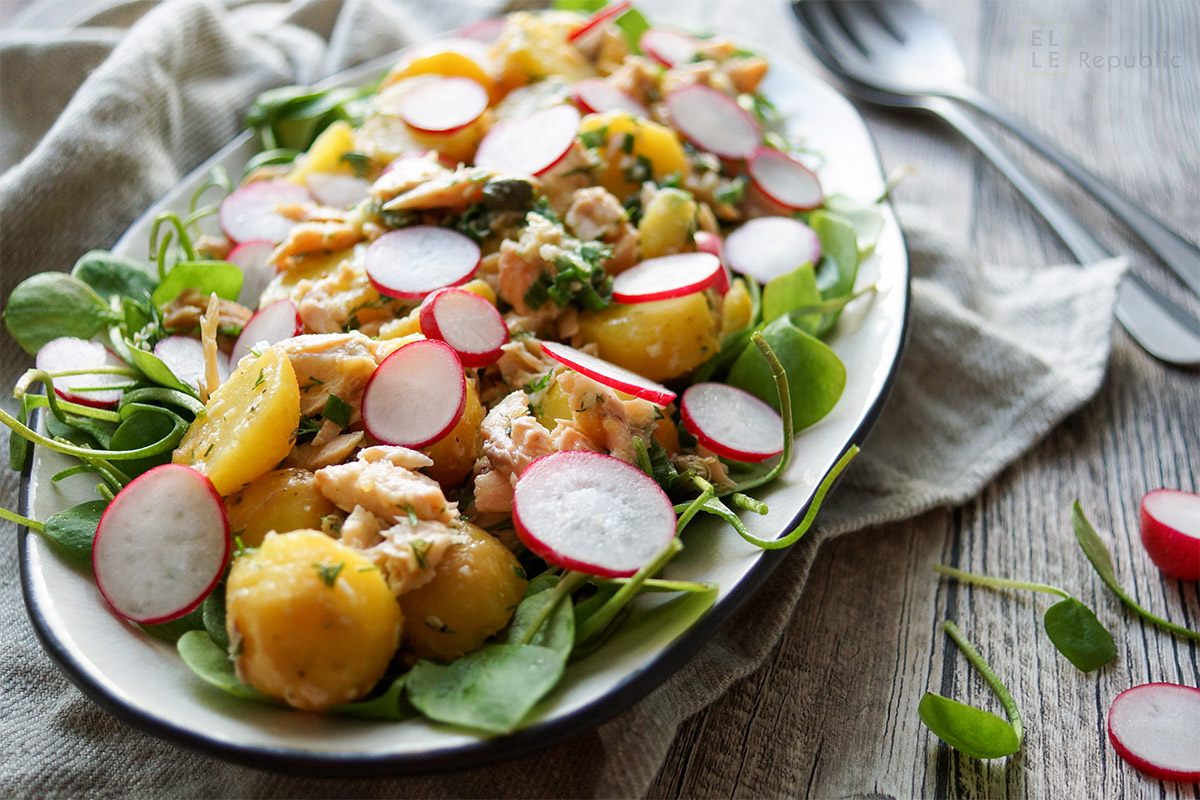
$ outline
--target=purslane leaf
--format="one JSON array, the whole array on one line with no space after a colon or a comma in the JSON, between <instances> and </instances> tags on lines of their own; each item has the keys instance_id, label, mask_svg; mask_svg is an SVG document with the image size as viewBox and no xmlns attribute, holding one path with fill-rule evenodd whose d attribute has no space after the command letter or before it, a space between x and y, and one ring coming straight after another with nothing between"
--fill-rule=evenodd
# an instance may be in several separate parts
<instances>
[{"instance_id":1,"label":"purslane leaf","mask_svg":"<svg viewBox=\"0 0 1200 800\"><path fill-rule=\"evenodd\" d=\"M1094 613L1081 602L1073 598L1067 598L1048 608L1044 616L1044 625L1047 634L1056 647L1072 664L1085 673L1098 669L1111 661L1116 655L1116 648L1112 635L1099 621Z\"/></svg>"}]
</instances>

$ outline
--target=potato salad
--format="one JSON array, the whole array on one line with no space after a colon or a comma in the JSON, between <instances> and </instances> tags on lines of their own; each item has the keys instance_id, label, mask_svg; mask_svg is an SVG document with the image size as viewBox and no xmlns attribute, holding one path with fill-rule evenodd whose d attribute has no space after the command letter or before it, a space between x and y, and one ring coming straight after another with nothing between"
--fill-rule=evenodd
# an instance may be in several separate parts
<instances>
[{"instance_id":1,"label":"potato salad","mask_svg":"<svg viewBox=\"0 0 1200 800\"><path fill-rule=\"evenodd\" d=\"M879 224L876 208L823 192L816 155L794 141L760 86L770 68L767 59L723 37L651 25L626 2L487 19L448 37L408 49L370 86L282 87L259 96L248 116L262 146L238 177L216 168L188 207L158 215L146 262L94 250L67 272L36 275L13 290L4 315L8 331L38 362L17 386L21 414L2 418L14 430L13 467L20 469L32 444L74 456L97 484L98 499L40 521L2 512L46 537L63 556L88 565L113 612L174 645L198 679L246 699L308 711L392 719L418 715L489 735L516 730L573 661L603 646L642 591L717 594L712 584L669 580L669 562L686 544L685 526L699 514L718 516L728 533L758 544L738 516L767 510L748 493L788 466L794 433L826 416L841 396L847 369L826 342L844 307L872 290L856 281ZM826 478L818 498L854 454L852 447Z\"/></svg>"}]
</instances>

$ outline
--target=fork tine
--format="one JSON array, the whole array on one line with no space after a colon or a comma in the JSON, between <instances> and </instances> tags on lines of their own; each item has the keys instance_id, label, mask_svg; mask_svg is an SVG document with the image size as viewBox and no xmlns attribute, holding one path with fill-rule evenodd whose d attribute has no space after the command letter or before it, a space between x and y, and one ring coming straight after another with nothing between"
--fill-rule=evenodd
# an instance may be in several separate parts
<instances>
[{"instance_id":1,"label":"fork tine","mask_svg":"<svg viewBox=\"0 0 1200 800\"><path fill-rule=\"evenodd\" d=\"M845 27L836 17L833 9L837 5L826 0L802 0L794 5L799 14L803 15L807 27L814 37L824 48L833 60L840 63L845 69L863 65L865 55L862 45L850 36Z\"/></svg>"},{"instance_id":2,"label":"fork tine","mask_svg":"<svg viewBox=\"0 0 1200 800\"><path fill-rule=\"evenodd\" d=\"M894 25L884 17L879 7L882 3L871 0L843 0L832 5L831 9L851 37L856 41L868 60L877 61L879 54L885 54L904 41L897 33Z\"/></svg>"}]
</instances>

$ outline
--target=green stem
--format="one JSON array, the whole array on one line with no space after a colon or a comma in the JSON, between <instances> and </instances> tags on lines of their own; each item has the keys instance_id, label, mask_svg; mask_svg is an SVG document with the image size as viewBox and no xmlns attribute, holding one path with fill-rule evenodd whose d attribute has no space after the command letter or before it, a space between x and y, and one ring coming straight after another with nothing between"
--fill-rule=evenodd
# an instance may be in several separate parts
<instances>
[{"instance_id":1,"label":"green stem","mask_svg":"<svg viewBox=\"0 0 1200 800\"><path fill-rule=\"evenodd\" d=\"M701 490L701 494L688 503L678 518L677 525L677 537L686 526L701 509L707 501L715 496L715 488L706 480L698 476L693 476L693 483Z\"/></svg>"},{"instance_id":2,"label":"green stem","mask_svg":"<svg viewBox=\"0 0 1200 800\"><path fill-rule=\"evenodd\" d=\"M649 578L642 582L642 591L663 592L681 592L696 593L717 590L718 584L710 582L675 581L671 580ZM625 585L633 578L593 578L591 582L599 584Z\"/></svg>"},{"instance_id":3,"label":"green stem","mask_svg":"<svg viewBox=\"0 0 1200 800\"><path fill-rule=\"evenodd\" d=\"M55 371L47 373L53 378L83 375L102 374L107 374L120 375L135 378L143 377L141 373L134 369L126 367L114 367L97 367L84 369ZM75 390L73 386L71 390Z\"/></svg>"},{"instance_id":4,"label":"green stem","mask_svg":"<svg viewBox=\"0 0 1200 800\"><path fill-rule=\"evenodd\" d=\"M786 371L770 346L760 332L755 332L750 339L758 347L768 365L776 384L784 436L783 451L778 462L767 472L756 478L752 478L720 492L717 496L721 497L759 487L773 480L786 469L792 457L794 446L794 435L792 409Z\"/></svg>"},{"instance_id":5,"label":"green stem","mask_svg":"<svg viewBox=\"0 0 1200 800\"><path fill-rule=\"evenodd\" d=\"M132 460L155 455L163 450L157 446L162 442L136 449L119 451L99 451L91 448L81 447L67 442L49 438L38 433L22 423L0 408L0 421L18 434L32 443L63 454L74 456L88 462L102 454L105 459L114 460ZM186 429L185 424L178 432L181 436ZM177 431L173 431L167 437L173 436Z\"/></svg>"},{"instance_id":6,"label":"green stem","mask_svg":"<svg viewBox=\"0 0 1200 800\"><path fill-rule=\"evenodd\" d=\"M668 561L676 555L684 546L677 536L649 563L644 566L633 576L600 608L580 625L576 633L576 643L583 643L601 632L638 591L649 577L658 573Z\"/></svg>"},{"instance_id":7,"label":"green stem","mask_svg":"<svg viewBox=\"0 0 1200 800\"><path fill-rule=\"evenodd\" d=\"M653 468L646 444L641 437L634 437L632 440L632 445L634 449L638 466L646 475L653 477Z\"/></svg>"},{"instance_id":8,"label":"green stem","mask_svg":"<svg viewBox=\"0 0 1200 800\"><path fill-rule=\"evenodd\" d=\"M161 387L147 387L126 392L121 400L124 405L146 401L163 403L180 407L196 415L203 414L205 406L193 395L178 390Z\"/></svg>"},{"instance_id":9,"label":"green stem","mask_svg":"<svg viewBox=\"0 0 1200 800\"><path fill-rule=\"evenodd\" d=\"M932 568L936 573L968 583L976 584L992 588L1006 588L1027 590L1057 595L1065 599L1069 599L1070 595L1054 586L1032 582L1000 578L975 574L956 569L942 564L937 564Z\"/></svg>"},{"instance_id":10,"label":"green stem","mask_svg":"<svg viewBox=\"0 0 1200 800\"><path fill-rule=\"evenodd\" d=\"M96 491L106 502L110 503L115 499L115 494L111 488L107 484L101 483L96 486Z\"/></svg>"},{"instance_id":11,"label":"green stem","mask_svg":"<svg viewBox=\"0 0 1200 800\"><path fill-rule=\"evenodd\" d=\"M733 503L741 508L751 511L760 515L766 515L769 510L768 505L740 492L735 492L732 496Z\"/></svg>"},{"instance_id":12,"label":"green stem","mask_svg":"<svg viewBox=\"0 0 1200 800\"><path fill-rule=\"evenodd\" d=\"M35 520L19 515L0 506L0 517L40 533L44 531L43 524Z\"/></svg>"},{"instance_id":13,"label":"green stem","mask_svg":"<svg viewBox=\"0 0 1200 800\"><path fill-rule=\"evenodd\" d=\"M1000 700L1010 721L1019 743L1023 740L1023 724L1014 700L996 674L953 622L947 620L942 623L943 630L949 635L971 664L983 677L991 689Z\"/></svg>"},{"instance_id":14,"label":"green stem","mask_svg":"<svg viewBox=\"0 0 1200 800\"><path fill-rule=\"evenodd\" d=\"M563 576L552 590L552 599L542 607L531 623L518 643L524 645L530 643L537 632L558 606L563 599L570 596L575 590L591 577L587 574L573 571L569 571Z\"/></svg>"},{"instance_id":15,"label":"green stem","mask_svg":"<svg viewBox=\"0 0 1200 800\"><path fill-rule=\"evenodd\" d=\"M1178 635L1191 640L1200 641L1200 633L1178 625L1156 615L1142 607L1117 584L1108 580L1102 575L1102 579L1109 587L1126 605L1152 624Z\"/></svg>"}]
</instances>

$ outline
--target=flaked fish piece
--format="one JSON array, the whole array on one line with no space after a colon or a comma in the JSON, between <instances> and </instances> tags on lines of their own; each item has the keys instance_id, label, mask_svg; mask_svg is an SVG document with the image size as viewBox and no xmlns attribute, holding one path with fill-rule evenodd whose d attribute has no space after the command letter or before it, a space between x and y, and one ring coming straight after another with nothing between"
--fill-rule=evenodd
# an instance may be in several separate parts
<instances>
[{"instance_id":1,"label":"flaked fish piece","mask_svg":"<svg viewBox=\"0 0 1200 800\"><path fill-rule=\"evenodd\" d=\"M327 467L316 472L317 485L322 494L340 508L349 512L360 506L381 519L385 525L394 525L402 521L407 524L411 519L452 523L457 517L457 505L447 501L437 481L402 464L427 466L430 462L427 457L404 448L380 447L363 450L356 461Z\"/></svg>"},{"instance_id":2,"label":"flaked fish piece","mask_svg":"<svg viewBox=\"0 0 1200 800\"><path fill-rule=\"evenodd\" d=\"M369 281L361 258L352 257L343 260L326 275L312 280L300 280L288 294L296 304L306 330L316 333L339 333L349 326L360 328L371 322L391 319L390 301L379 294Z\"/></svg>"},{"instance_id":3,"label":"flaked fish piece","mask_svg":"<svg viewBox=\"0 0 1200 800\"><path fill-rule=\"evenodd\" d=\"M320 434L312 441L295 445L282 466L299 467L314 472L325 467L341 463L351 456L361 443L365 434L361 430L344 433L338 433L325 441L318 441ZM341 427L326 420L323 429L331 425L338 431Z\"/></svg>"},{"instance_id":4,"label":"flaked fish piece","mask_svg":"<svg viewBox=\"0 0 1200 800\"><path fill-rule=\"evenodd\" d=\"M300 335L272 346L288 357L295 372L300 389L301 415L311 416L321 411L332 394L352 407L351 424L360 419L361 398L367 382L378 364L370 348L370 340L359 331L349 333Z\"/></svg>"},{"instance_id":5,"label":"flaked fish piece","mask_svg":"<svg viewBox=\"0 0 1200 800\"><path fill-rule=\"evenodd\" d=\"M300 222L292 228L287 237L270 255L269 262L281 272L286 272L303 264L308 257L314 255L325 255L331 252L348 249L363 240L362 229L343 220L335 221L312 221Z\"/></svg>"},{"instance_id":6,"label":"flaked fish piece","mask_svg":"<svg viewBox=\"0 0 1200 800\"><path fill-rule=\"evenodd\" d=\"M359 460L369 463L386 462L396 466L414 470L433 465L433 459L417 450L398 445L377 445L362 450L358 455Z\"/></svg>"},{"instance_id":7,"label":"flaked fish piece","mask_svg":"<svg viewBox=\"0 0 1200 800\"><path fill-rule=\"evenodd\" d=\"M190 331L199 328L201 317L207 310L209 297L194 288L187 288L163 307L163 326L169 331ZM242 329L254 314L251 310L233 301L218 298L218 329Z\"/></svg>"},{"instance_id":8,"label":"flaked fish piece","mask_svg":"<svg viewBox=\"0 0 1200 800\"><path fill-rule=\"evenodd\" d=\"M511 393L489 411L481 426L483 455L476 464L475 491L475 506L481 511L510 511L512 506L512 489L519 475L538 457L555 451L549 432L530 414L526 392L518 390Z\"/></svg>"},{"instance_id":9,"label":"flaked fish piece","mask_svg":"<svg viewBox=\"0 0 1200 800\"><path fill-rule=\"evenodd\" d=\"M502 353L496 364L502 379L508 385L514 387L522 387L540 378L547 373L561 365L544 353L538 340L528 337L511 340L501 347Z\"/></svg>"},{"instance_id":10,"label":"flaked fish piece","mask_svg":"<svg viewBox=\"0 0 1200 800\"><path fill-rule=\"evenodd\" d=\"M467 207L482 200L484 186L496 173L487 169L476 167L461 167L454 172L433 178L396 196L382 205L383 211L416 211L442 209L458 212L465 211Z\"/></svg>"},{"instance_id":11,"label":"flaked fish piece","mask_svg":"<svg viewBox=\"0 0 1200 800\"><path fill-rule=\"evenodd\" d=\"M359 550L365 550L378 544L382 539L381 532L382 528L377 517L361 506L357 506L341 524L341 539L342 543Z\"/></svg>"},{"instance_id":12,"label":"flaked fish piece","mask_svg":"<svg viewBox=\"0 0 1200 800\"><path fill-rule=\"evenodd\" d=\"M578 372L568 369L557 376L556 380L568 396L568 401L579 430L604 451L629 463L637 461L632 441L635 436L647 441L652 435L656 419L656 407L648 401L636 398L621 400L614 390ZM564 442L560 438L559 450Z\"/></svg>"},{"instance_id":13,"label":"flaked fish piece","mask_svg":"<svg viewBox=\"0 0 1200 800\"><path fill-rule=\"evenodd\" d=\"M716 455L709 452L703 454L694 454L680 453L669 457L670 461L680 473L690 469L695 470L696 474L705 479L719 489L731 487L737 484L729 477L727 467Z\"/></svg>"},{"instance_id":14,"label":"flaked fish piece","mask_svg":"<svg viewBox=\"0 0 1200 800\"><path fill-rule=\"evenodd\" d=\"M497 294L511 306L518 315L527 315L533 312L525 303L525 294L542 273L555 274L554 260L564 254L564 230L540 214L530 212L526 217L526 225L517 241L508 240L502 243L497 264L498 278Z\"/></svg>"},{"instance_id":15,"label":"flaked fish piece","mask_svg":"<svg viewBox=\"0 0 1200 800\"><path fill-rule=\"evenodd\" d=\"M447 178L454 173L439 162L436 153L431 152L423 156L411 156L398 159L393 162L387 172L380 176L369 189L370 196L382 204L421 186L428 182Z\"/></svg>"},{"instance_id":16,"label":"flaked fish piece","mask_svg":"<svg viewBox=\"0 0 1200 800\"><path fill-rule=\"evenodd\" d=\"M615 275L637 264L639 238L637 229L628 222L626 211L616 197L602 187L586 187L575 192L565 218L565 224L580 241L602 241L613 246L613 253L603 264L605 271Z\"/></svg>"},{"instance_id":17,"label":"flaked fish piece","mask_svg":"<svg viewBox=\"0 0 1200 800\"><path fill-rule=\"evenodd\" d=\"M417 520L415 525L406 520L380 531L381 542L361 552L379 568L394 596L398 596L427 584L435 575L437 566L450 545L466 542L469 538L453 527L437 521Z\"/></svg>"}]
</instances>

